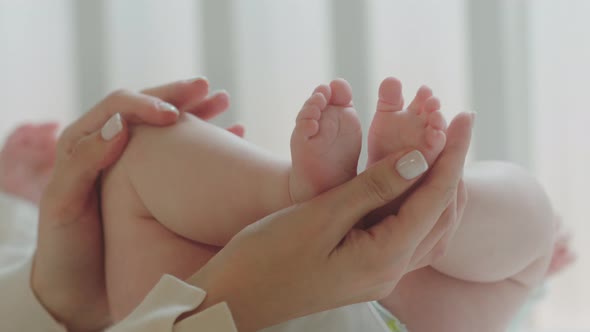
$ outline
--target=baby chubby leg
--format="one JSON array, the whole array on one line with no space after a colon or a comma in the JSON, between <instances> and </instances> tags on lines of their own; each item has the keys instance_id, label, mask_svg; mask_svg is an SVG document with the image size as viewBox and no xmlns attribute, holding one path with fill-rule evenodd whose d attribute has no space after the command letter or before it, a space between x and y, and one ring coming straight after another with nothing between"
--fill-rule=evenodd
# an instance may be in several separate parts
<instances>
[{"instance_id":1,"label":"baby chubby leg","mask_svg":"<svg viewBox=\"0 0 590 332\"><path fill-rule=\"evenodd\" d=\"M125 317L165 272L184 279L196 271L240 230L249 224L290 204L308 199L355 176L361 139L360 124L352 107L350 86L343 80L337 80L328 85L320 86L303 106L292 137L293 167L287 163L276 159L261 149L220 129L189 115L183 116L175 126L164 128L139 127L134 130L131 140L122 158L106 175L103 182L102 207L105 229L107 285L113 316L117 320Z\"/></svg>"},{"instance_id":2,"label":"baby chubby leg","mask_svg":"<svg viewBox=\"0 0 590 332\"><path fill-rule=\"evenodd\" d=\"M555 215L544 190L533 177L520 167L508 163L498 162L479 162L467 168L464 178L468 192L468 200L460 226L449 244L447 254L432 265L436 270L449 276L466 281L481 282L494 282L517 276L524 285L536 284L541 276L525 275L521 273L531 265L551 253L555 234Z\"/></svg>"},{"instance_id":3,"label":"baby chubby leg","mask_svg":"<svg viewBox=\"0 0 590 332\"><path fill-rule=\"evenodd\" d=\"M152 216L173 232L194 241L215 246L222 246L245 226L296 201L306 200L355 176L361 141L360 123L351 104L352 95L348 84L342 80L335 80L328 86L320 86L302 108L291 140L293 165L277 159L262 149L227 132L189 115L185 115L176 126L165 128L141 127L136 129L121 163L126 164L129 181Z\"/></svg>"},{"instance_id":4,"label":"baby chubby leg","mask_svg":"<svg viewBox=\"0 0 590 332\"><path fill-rule=\"evenodd\" d=\"M165 272L184 279L196 271L232 236L248 223L290 203L287 187L290 165L274 158L264 151L229 133L189 115L184 115L177 125L165 128L135 127L128 146L118 163L104 176L102 190L102 208L105 236L107 290L114 320L121 320L136 306Z\"/></svg>"},{"instance_id":5,"label":"baby chubby leg","mask_svg":"<svg viewBox=\"0 0 590 332\"><path fill-rule=\"evenodd\" d=\"M520 168L506 163L494 162L485 162L466 169L464 178L469 198L460 226L450 242L447 254L431 266L411 272L404 276L392 294L381 302L409 326L411 331L442 331L465 332L469 331L496 332L503 331L534 289L544 279L551 257L555 232L554 223L554 213L542 188L533 178Z\"/></svg>"}]
</instances>

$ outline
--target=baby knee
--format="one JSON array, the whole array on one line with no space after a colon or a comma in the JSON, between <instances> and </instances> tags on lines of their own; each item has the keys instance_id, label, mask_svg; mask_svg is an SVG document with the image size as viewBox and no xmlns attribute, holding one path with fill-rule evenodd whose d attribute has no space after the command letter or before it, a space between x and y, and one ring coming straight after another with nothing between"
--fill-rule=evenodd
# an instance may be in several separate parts
<instances>
[{"instance_id":1,"label":"baby knee","mask_svg":"<svg viewBox=\"0 0 590 332\"><path fill-rule=\"evenodd\" d=\"M555 215L549 198L545 190L538 180L522 167L512 163L495 161L480 163L474 167L477 174L488 179L486 184L492 188L492 194L500 203L497 208L502 209L506 215L515 222L514 231L525 241L530 241L534 252L538 253L539 257L552 250L555 233Z\"/></svg>"},{"instance_id":2,"label":"baby knee","mask_svg":"<svg viewBox=\"0 0 590 332\"><path fill-rule=\"evenodd\" d=\"M552 250L555 233L555 212L546 191L540 182L529 171L518 165L505 162L498 162L497 166L504 174L508 188L507 193L513 207L518 210L521 217L528 221L530 227L528 227L529 234L522 234L528 238L533 238L538 240L540 253Z\"/></svg>"}]
</instances>

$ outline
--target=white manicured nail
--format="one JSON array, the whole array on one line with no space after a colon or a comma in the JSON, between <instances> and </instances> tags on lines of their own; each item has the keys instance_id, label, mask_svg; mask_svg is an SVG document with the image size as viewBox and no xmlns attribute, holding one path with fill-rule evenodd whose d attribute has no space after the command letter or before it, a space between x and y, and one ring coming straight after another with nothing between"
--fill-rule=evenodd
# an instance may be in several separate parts
<instances>
[{"instance_id":1,"label":"white manicured nail","mask_svg":"<svg viewBox=\"0 0 590 332\"><path fill-rule=\"evenodd\" d=\"M179 114L179 112L177 108L173 105L169 103L162 101L158 101L156 105L158 110L160 111L167 112L171 112L177 114Z\"/></svg>"},{"instance_id":2,"label":"white manicured nail","mask_svg":"<svg viewBox=\"0 0 590 332\"><path fill-rule=\"evenodd\" d=\"M409 180L413 179L422 174L428 170L428 165L424 157L420 151L415 150L400 158L396 164L396 168L398 172L404 179Z\"/></svg>"},{"instance_id":3,"label":"white manicured nail","mask_svg":"<svg viewBox=\"0 0 590 332\"><path fill-rule=\"evenodd\" d=\"M107 141L111 140L113 138L122 130L123 126L120 114L116 113L108 120L102 128L101 131L101 135L104 140Z\"/></svg>"},{"instance_id":4,"label":"white manicured nail","mask_svg":"<svg viewBox=\"0 0 590 332\"><path fill-rule=\"evenodd\" d=\"M204 76L200 76L193 78L184 80L185 83L191 83L195 82L199 80L208 81L208 79Z\"/></svg>"}]
</instances>

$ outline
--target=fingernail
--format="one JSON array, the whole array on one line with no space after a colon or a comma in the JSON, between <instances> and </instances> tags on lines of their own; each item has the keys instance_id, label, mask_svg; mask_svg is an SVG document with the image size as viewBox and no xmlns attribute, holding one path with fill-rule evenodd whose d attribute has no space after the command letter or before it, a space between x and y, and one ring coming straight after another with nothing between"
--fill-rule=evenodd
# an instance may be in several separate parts
<instances>
[{"instance_id":1,"label":"fingernail","mask_svg":"<svg viewBox=\"0 0 590 332\"><path fill-rule=\"evenodd\" d=\"M123 128L123 126L120 114L116 113L108 120L102 128L101 130L101 134L102 138L106 141L108 141L115 137Z\"/></svg>"},{"instance_id":2,"label":"fingernail","mask_svg":"<svg viewBox=\"0 0 590 332\"><path fill-rule=\"evenodd\" d=\"M221 89L216 91L211 95L216 95L225 94L229 96L229 92L228 94L227 90L223 89Z\"/></svg>"},{"instance_id":3,"label":"fingernail","mask_svg":"<svg viewBox=\"0 0 590 332\"><path fill-rule=\"evenodd\" d=\"M179 112L177 108L173 105L169 103L163 101L159 101L156 106L159 111L167 112L171 112L177 114L179 114Z\"/></svg>"},{"instance_id":4,"label":"fingernail","mask_svg":"<svg viewBox=\"0 0 590 332\"><path fill-rule=\"evenodd\" d=\"M203 76L198 76L200 77L197 77L190 79L185 80L186 83L191 83L195 82L199 80L208 81L208 79L207 78Z\"/></svg>"},{"instance_id":5,"label":"fingernail","mask_svg":"<svg viewBox=\"0 0 590 332\"><path fill-rule=\"evenodd\" d=\"M396 164L396 168L398 172L404 179L409 180L413 179L422 174L428 170L428 165L424 157L420 151L415 150L403 156Z\"/></svg>"}]
</instances>

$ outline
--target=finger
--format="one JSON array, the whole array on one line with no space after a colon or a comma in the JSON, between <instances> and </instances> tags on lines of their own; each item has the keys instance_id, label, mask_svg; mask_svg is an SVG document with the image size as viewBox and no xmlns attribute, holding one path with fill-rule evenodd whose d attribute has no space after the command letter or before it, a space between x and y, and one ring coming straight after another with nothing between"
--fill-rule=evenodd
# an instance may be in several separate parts
<instances>
[{"instance_id":1,"label":"finger","mask_svg":"<svg viewBox=\"0 0 590 332\"><path fill-rule=\"evenodd\" d=\"M244 138L245 132L245 128L241 125L237 124L239 125L234 125L230 127L227 128L228 131L232 133L241 138Z\"/></svg>"},{"instance_id":2,"label":"finger","mask_svg":"<svg viewBox=\"0 0 590 332\"><path fill-rule=\"evenodd\" d=\"M455 198L459 182L462 176L463 168L470 142L473 116L466 113L461 113L456 117L448 128L447 137L447 145L420 186L410 195L401 207L398 216L398 221L408 232L404 234L410 242L420 243L429 232L451 202Z\"/></svg>"},{"instance_id":3,"label":"finger","mask_svg":"<svg viewBox=\"0 0 590 332\"><path fill-rule=\"evenodd\" d=\"M427 162L417 149L410 152L404 152L384 158L367 170L348 182L319 196L312 201L319 206L318 211L325 211L331 214L328 218L319 218L330 224L318 226L334 230L326 235L334 237L330 240L340 241L359 220L370 212L392 201L402 194L411 187L428 168ZM333 223L334 219L339 221L337 225ZM333 207L327 210L326 207Z\"/></svg>"},{"instance_id":4,"label":"finger","mask_svg":"<svg viewBox=\"0 0 590 332\"><path fill-rule=\"evenodd\" d=\"M431 264L435 260L443 255L446 248L445 239L448 238L450 231L454 223L456 216L456 204L450 204L441 216L427 236L417 246L411 261L410 266L411 266L420 262ZM396 230L397 234L399 234L405 230ZM397 239L399 244L399 240L403 241L403 239Z\"/></svg>"},{"instance_id":5,"label":"finger","mask_svg":"<svg viewBox=\"0 0 590 332\"><path fill-rule=\"evenodd\" d=\"M139 93L124 90L120 90L111 94L103 100L87 113L65 130L60 140L67 142L76 142L80 139L96 131L113 116L118 113L127 121L130 123L138 124L143 123L151 125L168 125L174 123L178 117L178 110L172 104L165 102L158 98Z\"/></svg>"},{"instance_id":6,"label":"finger","mask_svg":"<svg viewBox=\"0 0 590 332\"><path fill-rule=\"evenodd\" d=\"M55 206L53 208L63 211L58 215L64 216L64 220L70 220L62 213L71 207L76 208L85 204L73 204L81 199L87 199L89 193L95 189L95 184L100 171L114 163L122 153L128 140L128 128L120 115L116 114L100 129L80 139L70 151L58 161L59 165L56 170L51 182L48 186L49 196ZM75 214L80 211L71 211Z\"/></svg>"},{"instance_id":7,"label":"finger","mask_svg":"<svg viewBox=\"0 0 590 332\"><path fill-rule=\"evenodd\" d=\"M449 244L452 240L457 230L460 226L462 222L465 209L467 204L468 198L468 194L464 180L460 180L458 188L458 192L455 207L456 205L456 218L454 223L452 226L448 240L446 244L445 251L443 254L445 254Z\"/></svg>"},{"instance_id":8,"label":"finger","mask_svg":"<svg viewBox=\"0 0 590 332\"><path fill-rule=\"evenodd\" d=\"M463 180L460 180L457 191L457 196L445 213L448 211L449 225L445 233L432 250L433 254L433 260L446 255L450 244L457 230L461 224L463 214L467 199L467 191Z\"/></svg>"},{"instance_id":9,"label":"finger","mask_svg":"<svg viewBox=\"0 0 590 332\"><path fill-rule=\"evenodd\" d=\"M436 262L437 259L445 255L448 248L449 244L461 222L462 215L466 201L467 193L462 179L459 185L457 198L447 208L432 230L418 246L415 251L410 262L407 273L430 265ZM396 230L398 234L403 234L404 230Z\"/></svg>"},{"instance_id":10,"label":"finger","mask_svg":"<svg viewBox=\"0 0 590 332\"><path fill-rule=\"evenodd\" d=\"M186 106L181 108L181 110L192 114L204 120L208 120L227 110L229 107L229 94L225 91L220 91L202 100L196 99L187 104Z\"/></svg>"},{"instance_id":11,"label":"finger","mask_svg":"<svg viewBox=\"0 0 590 332\"><path fill-rule=\"evenodd\" d=\"M195 78L197 79L189 80L179 81L156 87L143 90L142 93L158 98L174 105L181 109L187 104L197 100L202 100L209 94L209 82L204 78Z\"/></svg>"}]
</instances>

